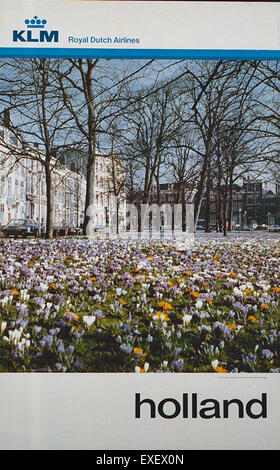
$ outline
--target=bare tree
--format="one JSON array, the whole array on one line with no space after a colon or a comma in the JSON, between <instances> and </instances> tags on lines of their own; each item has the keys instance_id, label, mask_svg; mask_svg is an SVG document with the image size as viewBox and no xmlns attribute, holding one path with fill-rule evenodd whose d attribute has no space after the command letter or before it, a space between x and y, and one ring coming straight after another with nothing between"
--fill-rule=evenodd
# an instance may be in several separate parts
<instances>
[{"instance_id":1,"label":"bare tree","mask_svg":"<svg viewBox=\"0 0 280 470\"><path fill-rule=\"evenodd\" d=\"M139 217L138 231L141 231L140 218L141 213L140 206L149 204L151 193L154 186L156 187L158 203L160 198L159 194L160 184L163 175L167 173L167 156L168 150L171 140L175 137L177 130L178 122L172 106L174 96L171 87L163 87L156 93L150 95L147 88L138 93L138 98L134 105L130 106L129 110L123 119L126 123L122 138L122 142L126 152L126 158L129 163L133 162L134 167L136 166L138 170L138 189L135 193ZM149 96L143 98L146 94Z\"/></svg>"},{"instance_id":2,"label":"bare tree","mask_svg":"<svg viewBox=\"0 0 280 470\"><path fill-rule=\"evenodd\" d=\"M5 81L9 91L4 104L9 106L9 110L14 114L9 123L9 130L17 139L17 145L12 145L6 141L2 142L8 154L12 152L16 160L22 164L27 159L38 161L44 170L45 176L47 203L46 238L53 238L53 171L59 164L58 149L63 148L68 144L71 133L71 123L65 113L61 94L55 83L54 73L59 61L48 59L12 59L5 66Z\"/></svg>"},{"instance_id":3,"label":"bare tree","mask_svg":"<svg viewBox=\"0 0 280 470\"><path fill-rule=\"evenodd\" d=\"M167 164L169 169L171 178L173 182L173 190L174 198L173 203L177 204L181 203L182 207L182 228L184 232L186 229L186 204L193 202L195 194L196 180L197 173L199 170L199 164L196 156L191 150L195 145L195 137L190 130L188 130L185 125L178 132L178 133L172 141L170 147L167 160ZM174 230L174 213L173 211L172 227Z\"/></svg>"},{"instance_id":4,"label":"bare tree","mask_svg":"<svg viewBox=\"0 0 280 470\"><path fill-rule=\"evenodd\" d=\"M114 135L114 124L126 110L130 103L123 91L126 90L127 84L130 80L134 81L136 77L140 76L143 69L154 61L149 61L145 64L132 70L123 66L118 68L115 64L110 67L110 61L94 59L74 59L67 62L62 61L58 77L58 81L63 94L64 105L75 122L78 137L87 154L86 163L86 177L87 183L83 230L83 234L91 234L93 229L93 213L91 209L94 205L95 167L95 160L100 148L105 145L101 140L106 141L110 135Z\"/></svg>"},{"instance_id":5,"label":"bare tree","mask_svg":"<svg viewBox=\"0 0 280 470\"><path fill-rule=\"evenodd\" d=\"M217 128L221 122L227 119L230 114L232 100L228 100L231 88L231 80L239 71L243 64L238 64L226 61L219 61L211 63L207 62L192 63L187 65L188 73L180 83L181 90L184 101L183 106L181 101L178 110L178 115L187 123L191 124L198 137L196 145L192 150L196 153L197 157L200 162L200 169L197 179L197 189L195 203L195 226L199 216L203 196L206 195L206 231L210 231L210 203L211 181L211 164L216 147L215 134Z\"/></svg>"}]
</instances>

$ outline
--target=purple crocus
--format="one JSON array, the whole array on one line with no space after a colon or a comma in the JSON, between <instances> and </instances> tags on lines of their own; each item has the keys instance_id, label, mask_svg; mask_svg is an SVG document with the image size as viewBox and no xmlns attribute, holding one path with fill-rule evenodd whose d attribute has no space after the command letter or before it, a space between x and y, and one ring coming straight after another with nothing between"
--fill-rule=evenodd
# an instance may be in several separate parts
<instances>
[{"instance_id":1,"label":"purple crocus","mask_svg":"<svg viewBox=\"0 0 280 470\"><path fill-rule=\"evenodd\" d=\"M265 359L270 360L274 357L274 352L273 354L270 350L266 349L263 349L262 351L262 355Z\"/></svg>"}]
</instances>

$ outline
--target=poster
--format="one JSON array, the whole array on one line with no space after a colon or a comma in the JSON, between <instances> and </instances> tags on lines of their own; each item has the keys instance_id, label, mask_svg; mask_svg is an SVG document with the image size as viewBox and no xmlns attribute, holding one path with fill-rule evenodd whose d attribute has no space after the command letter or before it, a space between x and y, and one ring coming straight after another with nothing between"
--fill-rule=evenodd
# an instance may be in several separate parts
<instances>
[{"instance_id":1,"label":"poster","mask_svg":"<svg viewBox=\"0 0 280 470\"><path fill-rule=\"evenodd\" d=\"M1 221L0 260L1 275L0 322L0 448L4 450L95 450L96 465L185 464L187 450L279 450L279 317L280 307L279 254L280 198L278 137L279 121L279 6L278 2L197 2L147 1L1 0L0 67L1 95Z\"/></svg>"}]
</instances>

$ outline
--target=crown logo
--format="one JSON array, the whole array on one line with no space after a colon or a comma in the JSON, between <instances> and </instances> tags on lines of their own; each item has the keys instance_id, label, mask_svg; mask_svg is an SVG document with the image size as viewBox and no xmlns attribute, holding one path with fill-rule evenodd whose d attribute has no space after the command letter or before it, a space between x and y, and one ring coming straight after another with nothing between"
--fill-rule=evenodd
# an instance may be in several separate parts
<instances>
[{"instance_id":1,"label":"crown logo","mask_svg":"<svg viewBox=\"0 0 280 470\"><path fill-rule=\"evenodd\" d=\"M30 20L28 19L25 20L25 24L27 25L27 28L44 28L46 23L47 23L47 20L45 19L40 20L38 17L39 16L34 16L34 18Z\"/></svg>"}]
</instances>

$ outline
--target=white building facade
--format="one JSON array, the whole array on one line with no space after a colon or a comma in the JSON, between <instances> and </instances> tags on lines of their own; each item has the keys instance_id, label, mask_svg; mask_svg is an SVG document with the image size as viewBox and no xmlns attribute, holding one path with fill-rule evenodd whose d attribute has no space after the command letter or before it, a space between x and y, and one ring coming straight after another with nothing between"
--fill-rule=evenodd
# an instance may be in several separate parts
<instances>
[{"instance_id":1,"label":"white building facade","mask_svg":"<svg viewBox=\"0 0 280 470\"><path fill-rule=\"evenodd\" d=\"M27 156L24 155L24 148L20 148L20 143L15 141L15 136L11 134L7 128L3 127L0 132L0 224L5 225L12 219L32 219L43 227L46 223L47 205L45 172L44 167L40 160L40 150L34 146L34 153L38 158L30 158L32 146L28 146ZM52 174L52 184L54 215L53 219L54 225L58 225L63 222L68 222L75 226L81 226L83 219L86 184L84 176L79 171L72 171L62 165L58 164L55 160L51 164L53 165ZM13 145L15 150L13 155ZM42 157L43 162L43 153L41 153Z\"/></svg>"},{"instance_id":2,"label":"white building facade","mask_svg":"<svg viewBox=\"0 0 280 470\"><path fill-rule=\"evenodd\" d=\"M94 203L95 225L96 228L105 228L111 232L116 232L118 223L118 231L125 231L126 209L125 176L125 169L119 160L115 157L100 155L95 156L95 174L94 197L95 205Z\"/></svg>"},{"instance_id":3,"label":"white building facade","mask_svg":"<svg viewBox=\"0 0 280 470\"><path fill-rule=\"evenodd\" d=\"M0 225L5 225L12 219L32 219L43 227L46 223L47 205L45 173L43 163L44 155L35 144L28 144L25 157L24 148L11 132L4 125L0 130ZM125 229L125 221L126 201L123 183L125 175L124 169L116 159L105 155L97 155L95 162L94 209L94 228L107 228L111 231L115 230L116 218L120 230ZM86 188L86 180L83 169L77 169L69 168L66 164L62 164L57 158L52 163L53 220L54 226L58 226L63 222L70 223L74 226L79 227L83 224L84 215ZM30 158L33 150L36 158Z\"/></svg>"}]
</instances>

